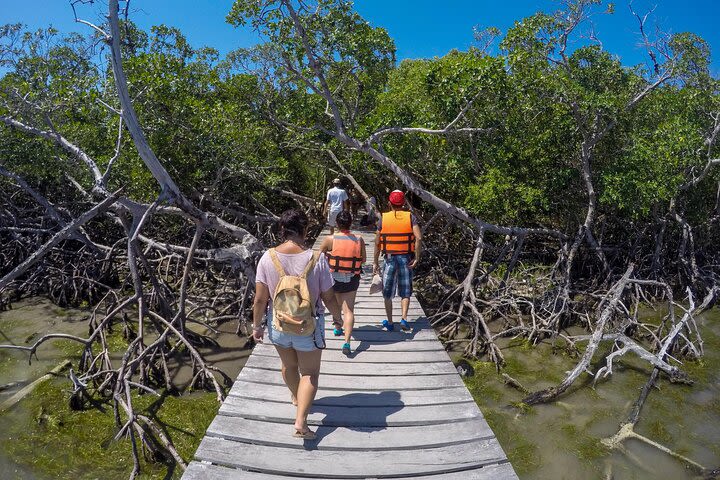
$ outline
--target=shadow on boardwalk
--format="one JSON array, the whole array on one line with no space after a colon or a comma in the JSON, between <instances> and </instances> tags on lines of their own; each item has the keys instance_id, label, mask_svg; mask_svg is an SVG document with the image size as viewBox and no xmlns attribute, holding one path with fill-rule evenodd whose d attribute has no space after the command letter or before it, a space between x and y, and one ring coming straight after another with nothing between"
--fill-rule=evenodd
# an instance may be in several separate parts
<instances>
[{"instance_id":1,"label":"shadow on boardwalk","mask_svg":"<svg viewBox=\"0 0 720 480\"><path fill-rule=\"evenodd\" d=\"M332 405L313 405L310 413L326 414L316 432L318 437L314 440L306 440L303 447L307 450L316 450L324 438L330 435L340 427L361 432L371 433L383 430L388 427L388 417L402 409L404 404L398 391L383 391L376 393L355 393L332 397L322 397Z\"/></svg>"},{"instance_id":2,"label":"shadow on boardwalk","mask_svg":"<svg viewBox=\"0 0 720 480\"><path fill-rule=\"evenodd\" d=\"M412 329L406 332L401 332L399 322L396 322L396 330L390 333L385 331L380 325L365 325L353 328L352 337L359 342L357 346L350 355L349 358L355 358L363 352L370 350L371 346L380 344L385 345L389 345L413 340L418 332L431 328L425 317L421 317L414 321L410 322ZM378 333L378 340L370 340L362 338L364 332ZM354 336L359 333L360 340Z\"/></svg>"}]
</instances>

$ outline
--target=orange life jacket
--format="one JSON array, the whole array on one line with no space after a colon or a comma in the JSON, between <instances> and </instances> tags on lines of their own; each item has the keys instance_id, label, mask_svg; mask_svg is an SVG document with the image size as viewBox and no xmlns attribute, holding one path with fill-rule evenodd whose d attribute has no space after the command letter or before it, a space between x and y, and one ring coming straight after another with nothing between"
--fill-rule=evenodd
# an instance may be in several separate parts
<instances>
[{"instance_id":1,"label":"orange life jacket","mask_svg":"<svg viewBox=\"0 0 720 480\"><path fill-rule=\"evenodd\" d=\"M333 247L330 253L326 254L331 271L358 274L360 274L363 261L361 254L361 238L349 233L347 234L341 233L333 236Z\"/></svg>"},{"instance_id":2,"label":"orange life jacket","mask_svg":"<svg viewBox=\"0 0 720 480\"><path fill-rule=\"evenodd\" d=\"M391 211L382 214L382 221L380 233L380 247L382 252L388 254L403 254L414 253L415 249L415 238L412 226L411 213L406 211Z\"/></svg>"}]
</instances>

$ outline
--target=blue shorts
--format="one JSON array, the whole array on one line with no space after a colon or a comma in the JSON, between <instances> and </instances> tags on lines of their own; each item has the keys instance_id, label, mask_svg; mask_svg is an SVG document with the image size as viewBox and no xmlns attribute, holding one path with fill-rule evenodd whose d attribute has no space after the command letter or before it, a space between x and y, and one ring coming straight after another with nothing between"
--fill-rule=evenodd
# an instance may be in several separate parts
<instances>
[{"instance_id":1,"label":"blue shorts","mask_svg":"<svg viewBox=\"0 0 720 480\"><path fill-rule=\"evenodd\" d=\"M297 335L275 331L272 326L272 314L271 312L266 316L267 326L267 337L270 343L281 348L291 348L297 351L306 352L311 352L325 346L324 315L319 315L316 319L316 325L315 332L311 335L301 336L303 335Z\"/></svg>"},{"instance_id":2,"label":"blue shorts","mask_svg":"<svg viewBox=\"0 0 720 480\"><path fill-rule=\"evenodd\" d=\"M383 297L390 300L394 296L397 289L397 295L403 298L409 298L412 294L412 280L413 272L407 265L412 262L414 255L410 254L394 255L386 254L385 257L383 275Z\"/></svg>"}]
</instances>

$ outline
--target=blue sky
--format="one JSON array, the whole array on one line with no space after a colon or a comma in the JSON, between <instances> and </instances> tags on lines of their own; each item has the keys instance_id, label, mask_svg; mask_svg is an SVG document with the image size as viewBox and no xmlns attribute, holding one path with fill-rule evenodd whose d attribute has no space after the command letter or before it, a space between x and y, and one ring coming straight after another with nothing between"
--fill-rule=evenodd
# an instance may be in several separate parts
<instances>
[{"instance_id":1,"label":"blue sky","mask_svg":"<svg viewBox=\"0 0 720 480\"><path fill-rule=\"evenodd\" d=\"M555 0L448 0L439 3L435 0L356 0L355 7L372 25L385 27L396 42L398 59L441 56L454 48L463 50L473 45L473 26L496 26L505 32L514 22L539 10L550 12L558 7ZM131 17L143 28L162 23L180 28L194 46L212 46L224 54L233 49L252 45L257 39L249 29L236 29L224 22L224 18L232 4L232 0L133 0ZM713 54L712 70L716 76L720 71L720 29L716 28L720 15L720 0L635 0L633 4L637 11L643 11L656 4L655 19L661 28L674 32L693 31L709 41ZM0 24L20 22L34 28L51 25L63 32L82 31L87 28L74 23L72 11L67 0L27 0L19 1L1 0ZM601 15L594 18L596 31L606 49L620 57L625 65L634 65L646 59L643 50L638 47L637 23L630 13L625 0L615 1L615 15ZM99 21L98 16L105 2L96 0L96 6L84 6L80 9L86 19Z\"/></svg>"}]
</instances>

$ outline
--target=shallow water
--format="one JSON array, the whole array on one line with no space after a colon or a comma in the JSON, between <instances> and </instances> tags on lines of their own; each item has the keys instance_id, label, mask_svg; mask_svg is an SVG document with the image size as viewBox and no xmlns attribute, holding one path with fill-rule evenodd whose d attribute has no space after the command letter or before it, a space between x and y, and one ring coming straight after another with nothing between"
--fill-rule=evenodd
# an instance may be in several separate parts
<instances>
[{"instance_id":1,"label":"shallow water","mask_svg":"<svg viewBox=\"0 0 720 480\"><path fill-rule=\"evenodd\" d=\"M60 309L44 298L36 297L15 303L12 310L0 312L0 344L30 346L43 335L51 332L72 334L81 337L87 337L89 312L82 310ZM37 357L28 362L29 355L25 351L0 349L0 386L14 385L0 392L0 403L25 385L40 377L67 358L77 364L79 343L53 340L45 343L37 350ZM233 380L239 373L251 351L246 346L248 338L235 335L237 323L227 322L216 328L217 332L210 331L196 324L188 324L188 328L218 341L219 347L198 348L207 362L219 368ZM13 440L4 435L14 426L25 425L37 421L38 412L30 412L21 402L4 414L0 414L0 443ZM36 479L43 480L48 477L17 464L5 451L0 451L0 478ZM181 389L185 387L191 378L191 368L181 359L175 359L168 362L174 384ZM94 472L77 472L82 479L89 475L94 478ZM118 362L122 352L117 352L110 357ZM69 392L70 380L58 379L58 383L66 382Z\"/></svg>"},{"instance_id":2,"label":"shallow water","mask_svg":"<svg viewBox=\"0 0 720 480\"><path fill-rule=\"evenodd\" d=\"M548 405L539 405L526 412L509 404L522 400L523 394L505 385L491 364L478 363L475 377L468 380L468 385L511 460L521 479L591 479L612 478L617 480L646 479L697 479L696 473L677 460L654 448L632 439L625 442L626 452L606 450L599 441L616 433L650 374L650 368L631 354L616 363L613 375L593 388L588 387L590 377L586 375L558 401ZM684 365L695 381L693 386L677 385L661 380L645 405L636 431L710 468L720 467L720 312L716 309L699 319L707 353L702 362ZM35 298L16 303L13 310L0 313L0 342L28 345L45 332L58 331L87 336L87 312L80 310L61 310L44 299ZM531 349L521 342L507 342L502 348L507 361L506 371L532 391L557 384L577 361L561 349L554 350L549 342ZM37 359L28 365L26 352L0 350L0 384L32 381L65 359L72 347L50 342L40 348ZM244 348L247 339L234 335L236 324L229 322L220 326L220 334L207 332L219 342L220 348L200 349L208 360L234 378L243 366L250 350ZM0 478L45 479L42 475L19 466L0 451ZM0 416L0 439L9 425L36 421L37 412L26 411L21 402L9 415ZM189 380L189 368L176 364L173 372L175 384L182 385ZM591 371L597 371L608 348L597 355ZM0 393L1 401L16 389ZM79 478L94 473L78 472Z\"/></svg>"},{"instance_id":3,"label":"shallow water","mask_svg":"<svg viewBox=\"0 0 720 480\"><path fill-rule=\"evenodd\" d=\"M591 479L612 478L616 480L647 479L699 479L697 471L667 454L636 439L624 440L625 451L608 451L599 440L614 435L627 416L651 372L651 368L631 353L615 363L612 376L592 388L590 375L582 376L572 388L552 404L535 406L525 412L509 405L520 401L525 395L505 385L490 363L478 363L475 378L467 379L467 384L499 439L521 479ZM673 384L662 378L645 403L635 431L711 469L720 468L720 312L716 309L699 318L699 324L705 343L705 358L684 366L696 383L692 386ZM502 348L507 362L506 372L532 391L558 384L577 361L562 350L553 351L549 342L532 348L522 344L509 342ZM609 346L598 353L591 369L593 373L603 365Z\"/></svg>"}]
</instances>

